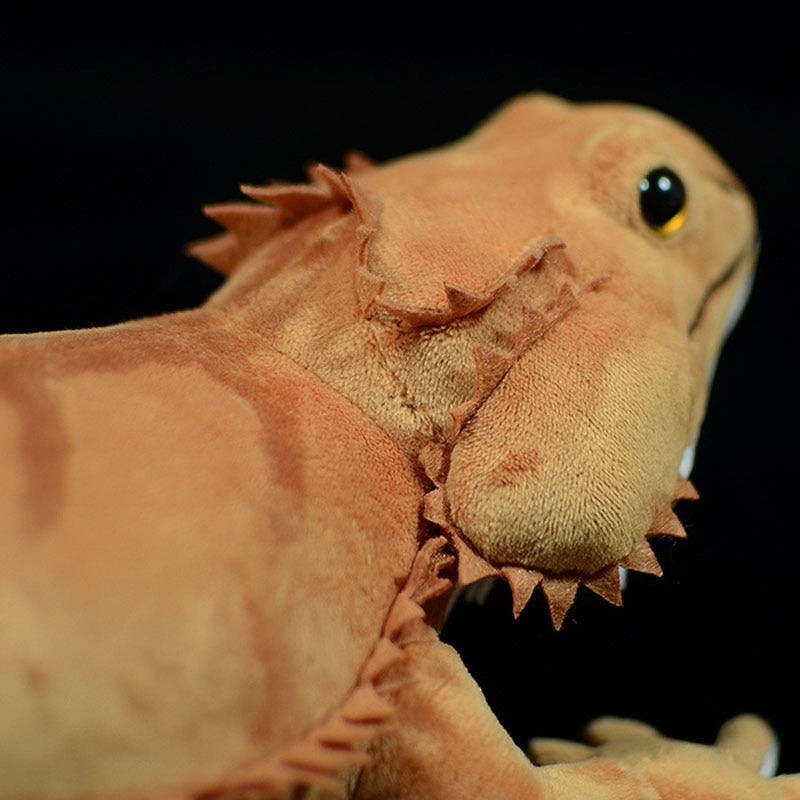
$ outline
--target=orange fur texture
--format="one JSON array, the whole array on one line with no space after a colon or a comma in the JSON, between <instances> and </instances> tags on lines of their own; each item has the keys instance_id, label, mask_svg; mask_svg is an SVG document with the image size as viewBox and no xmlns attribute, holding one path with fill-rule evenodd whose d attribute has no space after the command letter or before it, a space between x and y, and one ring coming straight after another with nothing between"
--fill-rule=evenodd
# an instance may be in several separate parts
<instances>
[{"instance_id":1,"label":"orange fur texture","mask_svg":"<svg viewBox=\"0 0 800 800\"><path fill-rule=\"evenodd\" d=\"M756 772L770 735L759 720L740 720L711 748L668 742L634 723L608 722L591 746L552 742L531 745L535 766L502 731L455 653L439 641L435 630L451 590L493 574L510 582L517 614L540 586L560 627L580 584L618 604L620 566L659 573L648 537L685 534L671 506L696 494L678 467L699 431L709 379L731 306L750 278L758 247L753 204L726 165L693 134L653 111L611 104L577 106L536 94L515 99L468 137L450 146L380 165L354 158L344 172L315 165L308 184L243 188L253 201L207 208L228 231L193 248L196 255L231 277L197 310L92 330L4 337L0 341L0 709L0 800L354 797L380 799L721 797L800 797L797 778L763 779ZM660 166L669 166L685 183L685 207L667 232L642 220L639 181Z\"/></svg>"}]
</instances>

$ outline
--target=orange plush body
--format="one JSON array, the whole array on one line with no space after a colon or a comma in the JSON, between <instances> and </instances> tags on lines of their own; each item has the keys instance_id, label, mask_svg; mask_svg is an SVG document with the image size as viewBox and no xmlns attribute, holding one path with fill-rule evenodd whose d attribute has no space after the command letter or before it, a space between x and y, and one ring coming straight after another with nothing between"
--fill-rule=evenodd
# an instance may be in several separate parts
<instances>
[{"instance_id":1,"label":"orange plush body","mask_svg":"<svg viewBox=\"0 0 800 800\"><path fill-rule=\"evenodd\" d=\"M580 584L619 603L619 566L658 573L648 536L684 534L671 505L694 494L685 464L704 412L708 379L732 305L749 280L756 254L756 222L749 198L725 165L691 133L653 112L617 105L576 106L534 95L510 104L469 137L449 147L376 167L356 158L345 174L316 166L310 185L247 188L256 204L234 203L208 209L229 231L194 252L231 277L200 309L96 330L4 337L0 349L0 709L0 799L349 796L360 798L665 798L719 796L800 797L796 779L757 776L769 731L758 720L742 719L724 729L717 749L667 742L639 723L603 721L591 730L598 749L550 741L533 745L537 760L570 762L535 768L500 728L456 654L435 635L453 588L495 575L510 583L517 614L540 586L559 626ZM640 182L678 175L684 193L659 205L659 189Z\"/></svg>"}]
</instances>

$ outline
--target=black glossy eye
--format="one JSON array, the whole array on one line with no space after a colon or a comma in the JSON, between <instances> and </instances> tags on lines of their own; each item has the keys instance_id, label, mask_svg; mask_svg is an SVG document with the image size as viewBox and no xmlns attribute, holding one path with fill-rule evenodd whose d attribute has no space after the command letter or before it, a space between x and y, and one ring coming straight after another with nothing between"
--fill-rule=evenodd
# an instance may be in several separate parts
<instances>
[{"instance_id":1,"label":"black glossy eye","mask_svg":"<svg viewBox=\"0 0 800 800\"><path fill-rule=\"evenodd\" d=\"M682 226L686 218L686 191L683 183L676 173L664 165L652 170L639 181L640 207L643 219L654 232L665 236L675 232Z\"/></svg>"}]
</instances>

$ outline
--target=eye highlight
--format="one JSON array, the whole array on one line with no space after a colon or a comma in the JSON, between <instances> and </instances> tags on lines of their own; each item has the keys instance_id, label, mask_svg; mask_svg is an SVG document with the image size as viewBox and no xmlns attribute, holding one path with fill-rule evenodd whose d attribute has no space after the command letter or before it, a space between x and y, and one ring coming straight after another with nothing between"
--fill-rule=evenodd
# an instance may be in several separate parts
<instances>
[{"instance_id":1,"label":"eye highlight","mask_svg":"<svg viewBox=\"0 0 800 800\"><path fill-rule=\"evenodd\" d=\"M641 215L648 226L659 236L668 236L681 228L686 218L686 192L683 182L677 174L666 166L660 166L650 171L640 180L638 185Z\"/></svg>"}]
</instances>

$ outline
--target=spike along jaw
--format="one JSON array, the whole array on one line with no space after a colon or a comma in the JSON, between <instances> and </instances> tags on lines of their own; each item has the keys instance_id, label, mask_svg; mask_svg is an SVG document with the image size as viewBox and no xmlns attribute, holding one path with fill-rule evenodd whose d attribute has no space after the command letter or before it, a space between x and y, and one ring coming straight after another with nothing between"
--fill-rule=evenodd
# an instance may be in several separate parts
<instances>
[{"instance_id":1,"label":"spike along jaw","mask_svg":"<svg viewBox=\"0 0 800 800\"><path fill-rule=\"evenodd\" d=\"M524 348L464 416L462 403L455 438L429 473L437 488L428 496L426 516L449 531L459 552L462 584L488 576L503 576L512 586L515 613L519 613L537 584L543 587L555 626L559 628L581 583L613 602L619 602L619 566L661 574L646 539L657 534L686 535L671 506L678 500L697 496L679 470L699 431L711 375L732 309L750 281L757 250L756 218L750 199L723 162L690 132L658 114L633 107L602 104L574 108L554 141L519 147L514 157L535 159L536 151L549 153L550 171L537 170L535 226L562 239L578 301ZM512 103L482 130L487 143L511 130L522 131L535 115L535 99ZM477 383L487 383L481 367L489 360L476 349ZM517 163L515 176L526 167Z\"/></svg>"}]
</instances>

